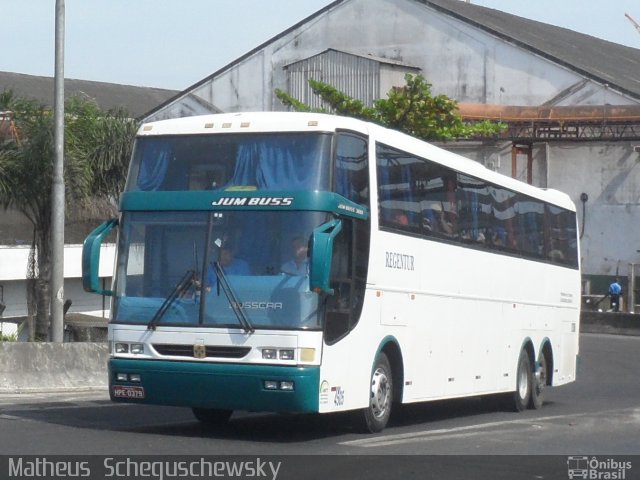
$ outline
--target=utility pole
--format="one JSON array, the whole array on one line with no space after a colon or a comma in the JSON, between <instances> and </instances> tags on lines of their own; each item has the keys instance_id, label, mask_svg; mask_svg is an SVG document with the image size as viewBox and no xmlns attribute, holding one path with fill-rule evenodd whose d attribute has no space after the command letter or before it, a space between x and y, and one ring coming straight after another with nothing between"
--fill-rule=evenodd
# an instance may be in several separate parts
<instances>
[{"instance_id":1,"label":"utility pole","mask_svg":"<svg viewBox=\"0 0 640 480\"><path fill-rule=\"evenodd\" d=\"M51 313L50 335L52 342L63 342L63 333L64 329L63 316L64 288L64 231L65 209L64 162L64 61L65 7L64 0L56 0L55 9L55 76L54 87L55 91L54 100L54 145L55 151L51 194L52 216L51 258L52 264L50 285L51 297L50 313Z\"/></svg>"}]
</instances>

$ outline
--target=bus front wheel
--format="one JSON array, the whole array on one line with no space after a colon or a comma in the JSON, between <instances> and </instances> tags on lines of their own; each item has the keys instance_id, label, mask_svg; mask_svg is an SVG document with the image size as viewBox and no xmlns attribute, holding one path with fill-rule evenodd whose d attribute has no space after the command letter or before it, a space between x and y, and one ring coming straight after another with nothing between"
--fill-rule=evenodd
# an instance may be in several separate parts
<instances>
[{"instance_id":1,"label":"bus front wheel","mask_svg":"<svg viewBox=\"0 0 640 480\"><path fill-rule=\"evenodd\" d=\"M226 425L233 412L230 410L199 408L193 408L192 411L197 420L207 427L220 427Z\"/></svg>"},{"instance_id":2,"label":"bus front wheel","mask_svg":"<svg viewBox=\"0 0 640 480\"><path fill-rule=\"evenodd\" d=\"M387 424L390 417L393 401L393 380L391 367L387 357L384 353L380 353L377 358L372 373L370 385L369 406L361 412L361 428L364 432L373 433L379 432L383 430Z\"/></svg>"},{"instance_id":3,"label":"bus front wheel","mask_svg":"<svg viewBox=\"0 0 640 480\"><path fill-rule=\"evenodd\" d=\"M516 389L513 395L513 409L518 412L525 410L529 404L532 393L532 372L531 363L527 352L524 348L520 353L517 365L516 378Z\"/></svg>"}]
</instances>

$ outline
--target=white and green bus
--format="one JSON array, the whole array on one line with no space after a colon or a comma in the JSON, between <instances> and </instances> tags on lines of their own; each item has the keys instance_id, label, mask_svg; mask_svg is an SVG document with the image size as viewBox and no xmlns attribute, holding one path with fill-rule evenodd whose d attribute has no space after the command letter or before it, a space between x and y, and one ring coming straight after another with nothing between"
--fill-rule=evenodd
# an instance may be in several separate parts
<instances>
[{"instance_id":1,"label":"white and green bus","mask_svg":"<svg viewBox=\"0 0 640 480\"><path fill-rule=\"evenodd\" d=\"M490 171L479 164L398 132L354 119L311 113L239 113L175 119L141 125L117 218L98 227L84 242L83 279L87 291L111 295L109 386L114 401L191 407L199 420L210 425L226 422L234 410L327 413L352 410L364 431L382 431L395 404L502 393L515 410L541 407L545 387L561 385L575 380L579 327L580 272L575 206L564 193L536 188ZM117 225L118 233L116 263L112 290L101 289L97 268L102 240Z\"/></svg>"}]
</instances>

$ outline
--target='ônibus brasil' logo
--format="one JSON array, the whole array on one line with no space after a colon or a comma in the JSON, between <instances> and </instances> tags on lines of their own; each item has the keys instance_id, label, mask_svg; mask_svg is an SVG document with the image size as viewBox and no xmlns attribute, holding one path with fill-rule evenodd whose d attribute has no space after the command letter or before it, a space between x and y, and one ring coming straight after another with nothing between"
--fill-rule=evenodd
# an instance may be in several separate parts
<instances>
[{"instance_id":1,"label":"'\u00f4nibus brasil' logo","mask_svg":"<svg viewBox=\"0 0 640 480\"><path fill-rule=\"evenodd\" d=\"M222 197L214 202L210 205L214 206L290 206L293 202L294 198L290 197Z\"/></svg>"}]
</instances>

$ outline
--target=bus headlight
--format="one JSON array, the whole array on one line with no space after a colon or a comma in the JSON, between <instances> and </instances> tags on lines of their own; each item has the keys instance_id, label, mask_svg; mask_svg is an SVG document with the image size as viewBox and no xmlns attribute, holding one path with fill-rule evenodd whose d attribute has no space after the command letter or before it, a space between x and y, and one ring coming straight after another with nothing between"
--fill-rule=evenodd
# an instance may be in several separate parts
<instances>
[{"instance_id":1,"label":"bus headlight","mask_svg":"<svg viewBox=\"0 0 640 480\"><path fill-rule=\"evenodd\" d=\"M270 348L262 348L262 359L269 360L277 360L290 361L295 359L295 349L288 348L284 349Z\"/></svg>"},{"instance_id":2,"label":"bus headlight","mask_svg":"<svg viewBox=\"0 0 640 480\"><path fill-rule=\"evenodd\" d=\"M282 360L293 360L294 358L294 350L292 349L281 349L283 350L279 350L279 358Z\"/></svg>"},{"instance_id":3,"label":"bus headlight","mask_svg":"<svg viewBox=\"0 0 640 480\"><path fill-rule=\"evenodd\" d=\"M130 350L132 354L143 354L144 352L144 344L138 343L135 343L131 344Z\"/></svg>"},{"instance_id":4,"label":"bus headlight","mask_svg":"<svg viewBox=\"0 0 640 480\"><path fill-rule=\"evenodd\" d=\"M115 343L115 353L128 353L129 351L129 345L125 343Z\"/></svg>"},{"instance_id":5,"label":"bus headlight","mask_svg":"<svg viewBox=\"0 0 640 480\"><path fill-rule=\"evenodd\" d=\"M264 388L268 390L276 390L279 388L278 381L266 380L264 382Z\"/></svg>"},{"instance_id":6,"label":"bus headlight","mask_svg":"<svg viewBox=\"0 0 640 480\"><path fill-rule=\"evenodd\" d=\"M292 381L281 381L279 386L280 388L280 390L289 391L293 391L294 389L294 382Z\"/></svg>"},{"instance_id":7,"label":"bus headlight","mask_svg":"<svg viewBox=\"0 0 640 480\"><path fill-rule=\"evenodd\" d=\"M264 348L266 349L262 349L262 358L271 360L272 359L276 359L277 357L277 350L275 349L268 349Z\"/></svg>"}]
</instances>

